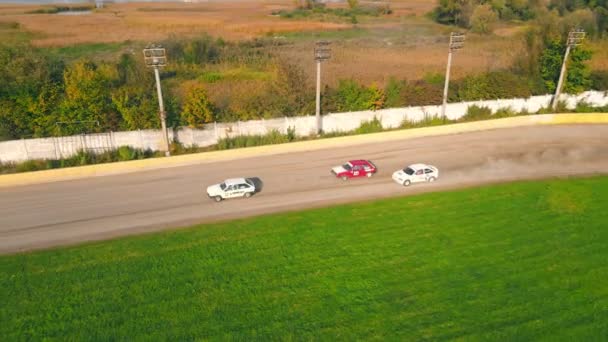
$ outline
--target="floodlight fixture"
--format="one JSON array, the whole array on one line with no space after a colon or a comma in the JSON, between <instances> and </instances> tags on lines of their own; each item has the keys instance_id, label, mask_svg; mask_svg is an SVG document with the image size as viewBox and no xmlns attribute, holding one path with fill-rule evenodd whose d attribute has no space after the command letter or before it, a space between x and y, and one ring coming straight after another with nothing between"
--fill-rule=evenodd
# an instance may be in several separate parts
<instances>
[{"instance_id":1,"label":"floodlight fixture","mask_svg":"<svg viewBox=\"0 0 608 342\"><path fill-rule=\"evenodd\" d=\"M143 49L144 59L146 66L151 67L163 67L167 65L166 50L162 46L158 45L150 45Z\"/></svg>"}]
</instances>

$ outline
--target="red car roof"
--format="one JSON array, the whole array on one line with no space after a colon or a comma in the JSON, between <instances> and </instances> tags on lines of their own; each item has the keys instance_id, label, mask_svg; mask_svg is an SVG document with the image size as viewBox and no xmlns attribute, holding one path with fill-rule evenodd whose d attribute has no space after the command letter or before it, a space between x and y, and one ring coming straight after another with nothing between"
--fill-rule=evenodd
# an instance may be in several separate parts
<instances>
[{"instance_id":1,"label":"red car roof","mask_svg":"<svg viewBox=\"0 0 608 342\"><path fill-rule=\"evenodd\" d=\"M367 165L370 163L366 160L352 160L348 162L354 165L360 165L365 164L363 165Z\"/></svg>"}]
</instances>

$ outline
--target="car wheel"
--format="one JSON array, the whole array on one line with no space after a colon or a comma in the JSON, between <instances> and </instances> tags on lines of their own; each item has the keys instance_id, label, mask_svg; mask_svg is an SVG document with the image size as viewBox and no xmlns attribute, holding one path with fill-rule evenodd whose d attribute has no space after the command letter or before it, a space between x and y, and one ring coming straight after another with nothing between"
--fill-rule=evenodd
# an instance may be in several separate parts
<instances>
[{"instance_id":1,"label":"car wheel","mask_svg":"<svg viewBox=\"0 0 608 342\"><path fill-rule=\"evenodd\" d=\"M252 193L250 192L246 192L244 196L247 198L250 198L252 195Z\"/></svg>"},{"instance_id":2,"label":"car wheel","mask_svg":"<svg viewBox=\"0 0 608 342\"><path fill-rule=\"evenodd\" d=\"M430 177L428 180L428 182L433 182L437 179L434 177Z\"/></svg>"},{"instance_id":3,"label":"car wheel","mask_svg":"<svg viewBox=\"0 0 608 342\"><path fill-rule=\"evenodd\" d=\"M343 176L341 177L343 181L347 181L348 179L348 177L347 176Z\"/></svg>"},{"instance_id":4,"label":"car wheel","mask_svg":"<svg viewBox=\"0 0 608 342\"><path fill-rule=\"evenodd\" d=\"M222 197L220 196L215 196L214 198L216 202L220 202L222 201Z\"/></svg>"},{"instance_id":5,"label":"car wheel","mask_svg":"<svg viewBox=\"0 0 608 342\"><path fill-rule=\"evenodd\" d=\"M370 172L368 172L367 175L368 178L371 178L373 174Z\"/></svg>"},{"instance_id":6,"label":"car wheel","mask_svg":"<svg viewBox=\"0 0 608 342\"><path fill-rule=\"evenodd\" d=\"M408 186L412 183L411 182L410 180L406 180L403 182L403 186Z\"/></svg>"}]
</instances>

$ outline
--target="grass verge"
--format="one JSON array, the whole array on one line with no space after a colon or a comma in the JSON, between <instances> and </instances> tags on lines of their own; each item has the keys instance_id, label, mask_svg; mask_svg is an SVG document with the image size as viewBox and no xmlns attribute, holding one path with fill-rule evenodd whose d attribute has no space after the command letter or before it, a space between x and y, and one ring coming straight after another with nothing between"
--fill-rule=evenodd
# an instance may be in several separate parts
<instances>
[{"instance_id":1,"label":"grass verge","mask_svg":"<svg viewBox=\"0 0 608 342\"><path fill-rule=\"evenodd\" d=\"M397 340L457 339L478 340L601 340L608 335L608 248L608 211L608 177L508 184L444 193L437 193L253 218L69 248L0 257L0 293L4 301L0 309L2 340L60 339L65 340L193 340L197 339L244 340L392 339Z\"/></svg>"}]
</instances>

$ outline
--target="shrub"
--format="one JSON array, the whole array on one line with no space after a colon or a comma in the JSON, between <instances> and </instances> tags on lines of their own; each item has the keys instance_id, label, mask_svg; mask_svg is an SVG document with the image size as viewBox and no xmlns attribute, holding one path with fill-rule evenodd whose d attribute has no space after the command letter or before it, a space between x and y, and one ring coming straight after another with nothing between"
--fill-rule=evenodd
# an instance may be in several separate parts
<instances>
[{"instance_id":1,"label":"shrub","mask_svg":"<svg viewBox=\"0 0 608 342\"><path fill-rule=\"evenodd\" d=\"M356 134L364 134L380 132L384 130L382 126L381 121L376 117L375 116L372 120L364 122L362 122L360 126L353 132Z\"/></svg>"},{"instance_id":2,"label":"shrub","mask_svg":"<svg viewBox=\"0 0 608 342\"><path fill-rule=\"evenodd\" d=\"M463 101L473 101L483 99L520 98L527 98L532 96L532 92L529 80L523 76L516 75L512 73L504 71L499 71L466 77L462 80L456 83L456 92L458 100Z\"/></svg>"},{"instance_id":3,"label":"shrub","mask_svg":"<svg viewBox=\"0 0 608 342\"><path fill-rule=\"evenodd\" d=\"M128 146L122 146L117 149L118 160L121 161L127 161L131 160L136 159L136 151L130 147Z\"/></svg>"},{"instance_id":4,"label":"shrub","mask_svg":"<svg viewBox=\"0 0 608 342\"><path fill-rule=\"evenodd\" d=\"M187 147L181 143L177 141L172 141L170 145L170 150L172 155L178 155L199 152L200 148L198 146L194 145ZM151 151L141 151L144 153L154 153Z\"/></svg>"},{"instance_id":5,"label":"shrub","mask_svg":"<svg viewBox=\"0 0 608 342\"><path fill-rule=\"evenodd\" d=\"M596 111L596 108L592 107L591 104L588 103L584 101L579 101L581 102L578 102L574 110L574 112L579 113L587 113Z\"/></svg>"},{"instance_id":6,"label":"shrub","mask_svg":"<svg viewBox=\"0 0 608 342\"><path fill-rule=\"evenodd\" d=\"M55 159L43 160L32 160L19 163L0 163L0 173L23 172L62 168L114 162L148 158L162 156L162 152L155 152L148 150L135 149L127 146L123 146L118 149L101 153L94 153L87 151L78 151L78 153L68 158L56 160ZM184 149L188 152L197 152L196 148Z\"/></svg>"},{"instance_id":7,"label":"shrub","mask_svg":"<svg viewBox=\"0 0 608 342\"><path fill-rule=\"evenodd\" d=\"M461 121L468 121L481 120L489 118L492 116L492 112L490 108L483 106L472 105L468 107L467 111L463 117L462 116Z\"/></svg>"},{"instance_id":8,"label":"shrub","mask_svg":"<svg viewBox=\"0 0 608 342\"><path fill-rule=\"evenodd\" d=\"M384 91L385 95L385 107L388 108L402 107L405 106L405 102L401 96L401 91L403 87L404 81L399 81L392 76L387 83Z\"/></svg>"},{"instance_id":9,"label":"shrub","mask_svg":"<svg viewBox=\"0 0 608 342\"><path fill-rule=\"evenodd\" d=\"M290 142L294 141L297 139L296 130L295 132L295 127L291 127L291 126L287 128L287 140Z\"/></svg>"},{"instance_id":10,"label":"shrub","mask_svg":"<svg viewBox=\"0 0 608 342\"><path fill-rule=\"evenodd\" d=\"M604 70L600 70L602 71L596 71L592 72L591 77L591 81L592 83L591 88L595 90L606 91L608 91L608 71Z\"/></svg>"},{"instance_id":11,"label":"shrub","mask_svg":"<svg viewBox=\"0 0 608 342\"><path fill-rule=\"evenodd\" d=\"M573 112L580 113L590 113L597 112L604 113L608 112L608 104L607 106L599 107L595 107L588 103L584 101L580 101L582 102L578 102L576 107Z\"/></svg>"},{"instance_id":12,"label":"shrub","mask_svg":"<svg viewBox=\"0 0 608 342\"><path fill-rule=\"evenodd\" d=\"M485 34L491 33L498 19L497 15L492 9L490 5L481 5L476 7L472 14L470 21L471 29L473 32Z\"/></svg>"},{"instance_id":13,"label":"shrub","mask_svg":"<svg viewBox=\"0 0 608 342\"><path fill-rule=\"evenodd\" d=\"M552 107L550 103L547 107L541 107L537 113L538 114L544 114L565 113L570 112L572 111L568 109L566 105L566 102L562 101L558 101L555 111Z\"/></svg>"},{"instance_id":14,"label":"shrub","mask_svg":"<svg viewBox=\"0 0 608 342\"><path fill-rule=\"evenodd\" d=\"M432 85L439 86L443 86L445 82L445 76L440 73L427 73L423 76L423 80Z\"/></svg>"},{"instance_id":15,"label":"shrub","mask_svg":"<svg viewBox=\"0 0 608 342\"><path fill-rule=\"evenodd\" d=\"M501 108L496 111L497 112L492 115L493 118L503 118L516 116L519 114L513 110L513 109L509 107L510 108Z\"/></svg>"},{"instance_id":16,"label":"shrub","mask_svg":"<svg viewBox=\"0 0 608 342\"><path fill-rule=\"evenodd\" d=\"M366 89L353 79L349 80L340 80L335 97L337 110L342 112L355 111L367 109L368 101L366 94Z\"/></svg>"},{"instance_id":17,"label":"shrub","mask_svg":"<svg viewBox=\"0 0 608 342\"><path fill-rule=\"evenodd\" d=\"M367 102L365 106L367 110L368 109L376 110L381 109L384 107L386 100L386 96L383 89L381 89L374 83L366 89L366 94Z\"/></svg>"},{"instance_id":18,"label":"shrub","mask_svg":"<svg viewBox=\"0 0 608 342\"><path fill-rule=\"evenodd\" d=\"M418 128L423 127L438 126L451 123L453 122L451 120L442 118L438 116L429 116L420 121L412 121L405 119L398 128L406 129L409 128Z\"/></svg>"},{"instance_id":19,"label":"shrub","mask_svg":"<svg viewBox=\"0 0 608 342\"><path fill-rule=\"evenodd\" d=\"M443 86L439 85L430 84L424 81L406 82L401 89L401 93L400 95L405 105L410 106L433 105L441 104L443 97Z\"/></svg>"},{"instance_id":20,"label":"shrub","mask_svg":"<svg viewBox=\"0 0 608 342\"><path fill-rule=\"evenodd\" d=\"M188 88L186 94L184 101L182 113L181 112L182 120L190 127L201 127L206 123L212 122L214 119L214 112L213 107L208 98L205 88L199 84L195 84Z\"/></svg>"},{"instance_id":21,"label":"shrub","mask_svg":"<svg viewBox=\"0 0 608 342\"><path fill-rule=\"evenodd\" d=\"M217 150L222 150L238 148L258 146L265 145L278 144L285 143L290 141L287 135L283 135L277 130L273 130L265 135L238 136L234 137L228 137L219 139L217 146Z\"/></svg>"},{"instance_id":22,"label":"shrub","mask_svg":"<svg viewBox=\"0 0 608 342\"><path fill-rule=\"evenodd\" d=\"M17 164L15 168L16 172L27 172L43 170L46 168L46 162L42 160L30 160Z\"/></svg>"}]
</instances>

